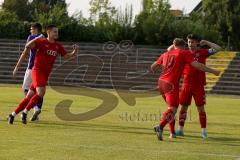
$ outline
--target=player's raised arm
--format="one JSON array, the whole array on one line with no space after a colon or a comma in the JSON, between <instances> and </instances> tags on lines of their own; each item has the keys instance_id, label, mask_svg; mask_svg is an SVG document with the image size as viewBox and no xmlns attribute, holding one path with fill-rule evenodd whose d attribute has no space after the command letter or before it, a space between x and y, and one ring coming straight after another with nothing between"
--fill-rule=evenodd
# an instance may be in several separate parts
<instances>
[{"instance_id":1,"label":"player's raised arm","mask_svg":"<svg viewBox=\"0 0 240 160\"><path fill-rule=\"evenodd\" d=\"M216 44L206 40L201 40L200 43L201 46L207 45L208 46L214 50L214 53L221 51L223 49L218 45Z\"/></svg>"},{"instance_id":2,"label":"player's raised arm","mask_svg":"<svg viewBox=\"0 0 240 160\"><path fill-rule=\"evenodd\" d=\"M37 39L38 38L34 39L28 42L25 47L24 50L21 55L14 69L12 74L14 75L12 76L15 76L20 66L26 58L30 52L30 50L34 48L35 46L35 42Z\"/></svg>"},{"instance_id":3,"label":"player's raised arm","mask_svg":"<svg viewBox=\"0 0 240 160\"><path fill-rule=\"evenodd\" d=\"M168 47L167 50L168 51L174 50L174 45L172 45Z\"/></svg>"},{"instance_id":4,"label":"player's raised arm","mask_svg":"<svg viewBox=\"0 0 240 160\"><path fill-rule=\"evenodd\" d=\"M72 52L65 55L64 54L64 59L68 61L70 61L77 55L78 49L78 47L75 43L73 46L73 51Z\"/></svg>"},{"instance_id":5,"label":"player's raised arm","mask_svg":"<svg viewBox=\"0 0 240 160\"><path fill-rule=\"evenodd\" d=\"M208 67L203 64L196 61L195 61L191 63L192 66L204 72L208 72L213 74L217 76L222 72Z\"/></svg>"}]
</instances>

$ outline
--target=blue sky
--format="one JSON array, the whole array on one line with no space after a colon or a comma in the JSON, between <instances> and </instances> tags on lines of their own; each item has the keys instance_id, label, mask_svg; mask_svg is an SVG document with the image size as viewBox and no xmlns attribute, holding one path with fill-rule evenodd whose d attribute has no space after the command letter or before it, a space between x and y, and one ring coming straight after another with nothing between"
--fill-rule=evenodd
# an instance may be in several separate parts
<instances>
[{"instance_id":1,"label":"blue sky","mask_svg":"<svg viewBox=\"0 0 240 160\"><path fill-rule=\"evenodd\" d=\"M91 0L66 0L66 1L69 5L68 10L70 15L71 15L76 12L81 10L82 11L84 16L87 17L89 16L89 11L88 13L89 7L90 9L89 2ZM185 13L189 13L201 0L169 0L170 3L172 7L172 9L183 9ZM128 4L133 4L133 8L134 14L137 14L141 9L141 0L110 0L111 3L118 8L121 6L121 8L126 8L124 7ZM0 3L4 2L2 1L4 0L0 0Z\"/></svg>"}]
</instances>

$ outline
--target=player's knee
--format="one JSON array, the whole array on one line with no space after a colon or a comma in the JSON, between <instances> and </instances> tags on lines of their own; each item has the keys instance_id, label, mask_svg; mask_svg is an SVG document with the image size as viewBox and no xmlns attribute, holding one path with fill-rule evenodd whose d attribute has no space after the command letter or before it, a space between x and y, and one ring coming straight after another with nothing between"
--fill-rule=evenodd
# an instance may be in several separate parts
<instances>
[{"instance_id":1,"label":"player's knee","mask_svg":"<svg viewBox=\"0 0 240 160\"><path fill-rule=\"evenodd\" d=\"M198 107L198 112L201 113L201 112L205 112L204 106L198 106L197 109Z\"/></svg>"},{"instance_id":2,"label":"player's knee","mask_svg":"<svg viewBox=\"0 0 240 160\"><path fill-rule=\"evenodd\" d=\"M39 90L37 93L38 96L42 98L44 97L45 93L45 91L43 90Z\"/></svg>"},{"instance_id":3,"label":"player's knee","mask_svg":"<svg viewBox=\"0 0 240 160\"><path fill-rule=\"evenodd\" d=\"M45 90L46 91L44 87L40 87L38 88L37 89L37 95L42 98L43 98L45 94Z\"/></svg>"},{"instance_id":4,"label":"player's knee","mask_svg":"<svg viewBox=\"0 0 240 160\"><path fill-rule=\"evenodd\" d=\"M181 110L181 112L187 112L188 108L188 106L184 105L182 105Z\"/></svg>"},{"instance_id":5,"label":"player's knee","mask_svg":"<svg viewBox=\"0 0 240 160\"><path fill-rule=\"evenodd\" d=\"M175 107L169 107L169 108L175 116L176 112L177 114L177 108Z\"/></svg>"},{"instance_id":6,"label":"player's knee","mask_svg":"<svg viewBox=\"0 0 240 160\"><path fill-rule=\"evenodd\" d=\"M44 97L45 93L46 92L38 92L37 95L42 98Z\"/></svg>"}]
</instances>

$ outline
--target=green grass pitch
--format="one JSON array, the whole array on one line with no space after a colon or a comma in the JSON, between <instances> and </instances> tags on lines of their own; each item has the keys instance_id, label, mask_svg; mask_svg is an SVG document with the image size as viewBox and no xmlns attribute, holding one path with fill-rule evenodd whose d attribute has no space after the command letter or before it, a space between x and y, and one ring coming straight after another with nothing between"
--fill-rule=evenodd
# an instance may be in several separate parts
<instances>
[{"instance_id":1,"label":"green grass pitch","mask_svg":"<svg viewBox=\"0 0 240 160\"><path fill-rule=\"evenodd\" d=\"M76 113L85 112L92 109L102 101L100 100L82 96L64 95L56 92L48 88L44 101L43 111L38 122L30 122L24 126L19 120L19 116L16 117L14 125L8 125L6 121L6 117L23 97L20 86L12 85L0 85L0 160L104 160L162 160L167 159L190 160L200 160L205 159L210 160L214 159L231 160L240 160L240 97L220 96L208 95L206 109L208 122L207 129L209 137L207 140L203 140L200 135L200 128L197 111L194 105L191 106L185 129L185 137L177 137L177 139L168 139L168 126L164 132L164 142L158 141L152 129L153 126L158 123L160 112L165 111L166 107L161 97L157 96L149 98L138 98L136 106L129 106L119 98L119 105L111 112L98 118L89 121L75 122L63 121L57 118L54 111L55 105L60 101L69 98L74 100L73 106L71 112ZM112 90L104 90L116 96L118 95Z\"/></svg>"}]
</instances>

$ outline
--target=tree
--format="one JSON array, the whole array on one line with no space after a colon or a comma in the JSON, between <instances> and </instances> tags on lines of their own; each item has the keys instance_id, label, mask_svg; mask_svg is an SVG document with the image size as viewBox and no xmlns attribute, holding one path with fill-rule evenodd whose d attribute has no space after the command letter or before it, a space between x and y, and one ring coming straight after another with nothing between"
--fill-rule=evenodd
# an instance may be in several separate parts
<instances>
[{"instance_id":1,"label":"tree","mask_svg":"<svg viewBox=\"0 0 240 160\"><path fill-rule=\"evenodd\" d=\"M100 21L98 22L102 23L106 23L106 24L110 22L111 18L112 17L116 15L117 10L113 7L109 1L110 0L91 0L90 3L91 8L90 9L90 19L94 22Z\"/></svg>"},{"instance_id":2,"label":"tree","mask_svg":"<svg viewBox=\"0 0 240 160\"><path fill-rule=\"evenodd\" d=\"M54 24L58 26L60 28L65 25L69 23L71 19L68 15L66 8L63 8L65 7L58 3L52 7L48 12L43 12L35 11L34 18L34 20L40 23L44 26L46 26L50 24Z\"/></svg>"},{"instance_id":3,"label":"tree","mask_svg":"<svg viewBox=\"0 0 240 160\"><path fill-rule=\"evenodd\" d=\"M0 34L0 38L10 38L19 39L25 37L28 32L29 28L27 28L25 23L20 22L16 13L7 11L8 10L1 10L0 13L0 20L1 18L0 25L0 30L1 30Z\"/></svg>"},{"instance_id":4,"label":"tree","mask_svg":"<svg viewBox=\"0 0 240 160\"><path fill-rule=\"evenodd\" d=\"M136 17L135 23L135 27L137 34L137 39L135 39L139 42L144 42L150 44L157 44L166 45L167 41L172 41L172 37L169 37L169 30L168 26L170 25L173 20L173 17L170 12L170 6L167 0L143 0L143 9L141 13Z\"/></svg>"},{"instance_id":5,"label":"tree","mask_svg":"<svg viewBox=\"0 0 240 160\"><path fill-rule=\"evenodd\" d=\"M3 4L2 5L2 9L3 9L12 13L14 13L18 16L19 20L27 21L31 21L30 8L28 1L29 0L4 0Z\"/></svg>"},{"instance_id":6,"label":"tree","mask_svg":"<svg viewBox=\"0 0 240 160\"><path fill-rule=\"evenodd\" d=\"M230 41L232 45L239 49L240 47L239 43L240 37L239 24L240 26L240 1L232 0L222 0L218 1L210 0L204 0L203 3L203 7L205 15L204 17L205 19L205 24L207 28L214 28L220 32L223 40L225 44L228 42L229 38L232 40Z\"/></svg>"},{"instance_id":7,"label":"tree","mask_svg":"<svg viewBox=\"0 0 240 160\"><path fill-rule=\"evenodd\" d=\"M66 0L33 0L31 3L31 7L33 10L37 10L39 12L49 12L53 7L54 9L54 6L58 4L59 5L63 8L67 9L67 5L65 1Z\"/></svg>"}]
</instances>

